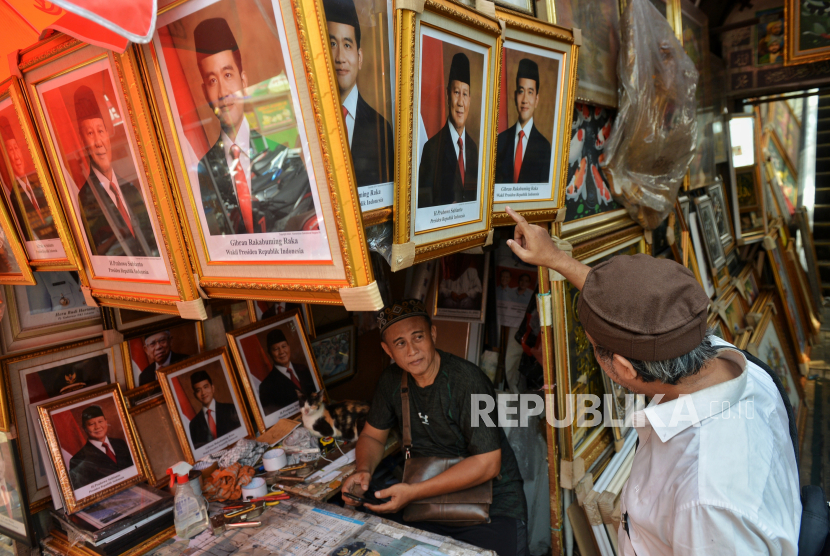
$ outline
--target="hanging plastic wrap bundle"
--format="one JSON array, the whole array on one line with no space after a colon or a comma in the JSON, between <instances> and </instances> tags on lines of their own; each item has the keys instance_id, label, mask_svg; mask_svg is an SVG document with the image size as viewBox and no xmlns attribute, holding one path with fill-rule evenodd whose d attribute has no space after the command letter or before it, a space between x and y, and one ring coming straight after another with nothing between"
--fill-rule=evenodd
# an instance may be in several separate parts
<instances>
[{"instance_id":1,"label":"hanging plastic wrap bundle","mask_svg":"<svg viewBox=\"0 0 830 556\"><path fill-rule=\"evenodd\" d=\"M618 64L620 87L619 111L615 124L615 129L607 145L605 167L611 173L614 199L625 206L631 216L646 229L655 229L672 209L680 186L694 155L696 134L695 101L698 73L667 21L648 0L629 0L621 25L622 41Z\"/></svg>"}]
</instances>

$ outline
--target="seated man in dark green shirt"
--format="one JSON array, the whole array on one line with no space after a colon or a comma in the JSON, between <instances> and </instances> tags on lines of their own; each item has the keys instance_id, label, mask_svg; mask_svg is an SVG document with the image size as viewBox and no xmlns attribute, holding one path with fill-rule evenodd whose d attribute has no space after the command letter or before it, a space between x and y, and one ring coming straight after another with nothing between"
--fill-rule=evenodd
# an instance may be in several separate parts
<instances>
[{"instance_id":1,"label":"seated man in dark green shirt","mask_svg":"<svg viewBox=\"0 0 830 556\"><path fill-rule=\"evenodd\" d=\"M407 525L445 535L481 548L496 551L499 556L523 556L527 554L527 510L522 481L514 454L501 427L488 427L482 422L472 427L472 395L496 396L491 382L477 366L454 355L437 350L435 346L436 332L423 303L418 300L404 300L384 309L378 316L383 350L395 361L381 376L366 423L356 446L356 472L343 483L342 491L360 496L368 490L372 474L382 458L389 430L393 427L402 430L401 376L404 371L409 373L410 415L413 457L464 457L463 461L427 481L413 484L400 483L376 492L375 497L392 499L381 505L365 505L378 514L395 514L414 501L463 490L493 479L492 500L489 523L465 527L450 526L427 522L414 522ZM345 496L346 503L357 504Z\"/></svg>"}]
</instances>

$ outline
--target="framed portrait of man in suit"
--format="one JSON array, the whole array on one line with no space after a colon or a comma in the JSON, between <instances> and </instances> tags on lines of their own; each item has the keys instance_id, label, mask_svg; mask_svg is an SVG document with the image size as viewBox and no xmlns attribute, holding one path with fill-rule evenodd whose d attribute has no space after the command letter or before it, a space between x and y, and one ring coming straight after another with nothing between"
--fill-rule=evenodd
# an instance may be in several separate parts
<instances>
[{"instance_id":1,"label":"framed portrait of man in suit","mask_svg":"<svg viewBox=\"0 0 830 556\"><path fill-rule=\"evenodd\" d=\"M564 185L568 169L567 154L571 140L571 111L576 80L576 62L578 49L571 30L547 24L500 8L496 16L505 22L505 38L502 50L502 77L500 85L493 212L493 226L514 224L504 208L509 206L523 214L531 221L550 221L555 218L557 210L564 206Z\"/></svg>"},{"instance_id":2,"label":"framed portrait of man in suit","mask_svg":"<svg viewBox=\"0 0 830 556\"><path fill-rule=\"evenodd\" d=\"M201 322L191 322L178 319L165 325L157 325L134 331L121 345L125 366L129 370L126 374L128 389L147 385L157 381L157 370L180 363L204 351L204 330Z\"/></svg>"},{"instance_id":3,"label":"framed portrait of man in suit","mask_svg":"<svg viewBox=\"0 0 830 556\"><path fill-rule=\"evenodd\" d=\"M163 161L163 143L158 137L143 88L134 86L140 82L135 54L131 49L120 55L93 45L70 45L71 38L58 35L38 43L21 58L25 98L32 107L35 124L40 134L61 210L51 209L59 233L66 227L75 245L77 269L83 285L98 304L198 316L203 306L190 270L168 172ZM31 220L40 218L35 208L36 192L32 195L24 181L14 180L21 194L16 194ZM29 56L37 60L37 64L30 64ZM3 122L0 118L0 137Z\"/></svg>"},{"instance_id":4,"label":"framed portrait of man in suit","mask_svg":"<svg viewBox=\"0 0 830 556\"><path fill-rule=\"evenodd\" d=\"M30 264L36 268L52 269L56 266L67 268L76 266L66 253L71 250L71 236L67 227L54 190L45 157L41 148L18 80L14 78L0 84L0 182L2 186L2 197L8 209L15 228L22 242Z\"/></svg>"},{"instance_id":5,"label":"framed portrait of man in suit","mask_svg":"<svg viewBox=\"0 0 830 556\"><path fill-rule=\"evenodd\" d=\"M372 0L323 0L330 49L336 75L341 110L348 133L348 139L364 223L370 225L383 221L391 217L393 201L394 163L394 101L392 84L395 78L394 49L393 13L391 0L380 2Z\"/></svg>"},{"instance_id":6,"label":"framed portrait of man in suit","mask_svg":"<svg viewBox=\"0 0 830 556\"><path fill-rule=\"evenodd\" d=\"M298 310L292 310L228 333L228 341L239 371L241 382L251 407L258 432L262 433L281 419L299 413L298 391L308 394L320 391L324 387Z\"/></svg>"},{"instance_id":7,"label":"framed portrait of man in suit","mask_svg":"<svg viewBox=\"0 0 830 556\"><path fill-rule=\"evenodd\" d=\"M160 0L156 34L142 49L150 85L170 147L176 154L172 161L181 201L179 209L192 241L189 250L203 289L209 293L250 291L250 299L307 301L339 298L341 289L370 285L368 297L376 291L368 260L352 156L356 157L361 183L379 187L392 181L388 154L391 111L391 86L375 83L377 75L388 81L389 75L380 72L389 66L387 32L382 29L385 9L375 12L376 1L360 0L358 23L350 14L346 42L362 51L344 88L355 93L345 104L353 107L355 122L343 117L322 0L294 4L289 0ZM354 133L360 134L351 153L348 147ZM386 205L388 195L378 194L379 205Z\"/></svg>"},{"instance_id":8,"label":"framed portrait of man in suit","mask_svg":"<svg viewBox=\"0 0 830 556\"><path fill-rule=\"evenodd\" d=\"M398 45L398 59L408 62L399 69L402 77L415 73L415 79L399 79L398 100L400 119L397 185L392 268L398 270L417 262L485 244L490 237L493 159L495 147L494 127L497 115L496 87L499 77L500 28L496 21L457 3L438 1L429 1L421 14L405 9L398 10L397 26L402 38Z\"/></svg>"},{"instance_id":9,"label":"framed portrait of man in suit","mask_svg":"<svg viewBox=\"0 0 830 556\"><path fill-rule=\"evenodd\" d=\"M2 359L0 366L8 381L10 402L13 409L13 424L18 433L30 508L35 512L50 500L49 476L51 472L49 459L38 418L38 407L43 404L56 401L106 385L112 385L123 379L123 366L115 347L106 348L101 337L67 344L45 350L39 349L12 354Z\"/></svg>"},{"instance_id":10,"label":"framed portrait of man in suit","mask_svg":"<svg viewBox=\"0 0 830 556\"><path fill-rule=\"evenodd\" d=\"M164 396L174 423L181 447L188 462L193 463L204 456L218 451L253 433L232 368L226 347L204 353L178 364L162 368L157 372Z\"/></svg>"},{"instance_id":11,"label":"framed portrait of man in suit","mask_svg":"<svg viewBox=\"0 0 830 556\"><path fill-rule=\"evenodd\" d=\"M139 449L121 393L118 384L94 389L88 392L38 406L38 412L66 512L71 514L144 480L146 476Z\"/></svg>"}]
</instances>

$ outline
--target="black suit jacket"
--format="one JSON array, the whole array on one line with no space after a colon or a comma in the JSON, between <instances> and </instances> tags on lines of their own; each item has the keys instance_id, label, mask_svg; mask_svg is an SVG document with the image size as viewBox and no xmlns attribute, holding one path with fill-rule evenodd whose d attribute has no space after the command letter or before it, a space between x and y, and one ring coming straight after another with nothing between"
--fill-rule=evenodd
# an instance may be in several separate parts
<instances>
[{"instance_id":1,"label":"black suit jacket","mask_svg":"<svg viewBox=\"0 0 830 556\"><path fill-rule=\"evenodd\" d=\"M157 380L156 373L157 365L154 361L142 370L139 376L139 386L151 383ZM171 356L170 365L172 365L183 361L190 357L189 355L174 353L176 352L171 352Z\"/></svg>"},{"instance_id":2,"label":"black suit jacket","mask_svg":"<svg viewBox=\"0 0 830 556\"><path fill-rule=\"evenodd\" d=\"M263 409L264 414L268 415L297 401L296 385L273 365L271 372L261 383L259 387L259 396ZM303 393L310 394L316 391L313 379L308 367L300 364L293 364L294 370L301 384Z\"/></svg>"},{"instance_id":3,"label":"black suit jacket","mask_svg":"<svg viewBox=\"0 0 830 556\"><path fill-rule=\"evenodd\" d=\"M361 97L358 92L358 96L351 147L351 153L358 187L392 182L394 178L394 138L391 125Z\"/></svg>"},{"instance_id":4,"label":"black suit jacket","mask_svg":"<svg viewBox=\"0 0 830 556\"><path fill-rule=\"evenodd\" d=\"M522 159L522 163L517 183L550 183L551 144L533 124ZM498 135L497 142L496 183L514 183L513 179L515 152L516 126L519 124L515 124Z\"/></svg>"},{"instance_id":5,"label":"black suit jacket","mask_svg":"<svg viewBox=\"0 0 830 556\"><path fill-rule=\"evenodd\" d=\"M69 469L70 479L73 489L78 489L134 465L127 442L117 438L108 437L109 442L116 457L115 463L103 452L88 441L70 460Z\"/></svg>"},{"instance_id":6,"label":"black suit jacket","mask_svg":"<svg viewBox=\"0 0 830 556\"><path fill-rule=\"evenodd\" d=\"M44 192L35 173L27 176L32 192L37 202L40 214L19 183L16 177L13 177L13 188L10 195L12 209L22 232L25 241L30 241L50 239L57 239L58 236Z\"/></svg>"},{"instance_id":7,"label":"black suit jacket","mask_svg":"<svg viewBox=\"0 0 830 556\"><path fill-rule=\"evenodd\" d=\"M456 154L448 121L438 133L428 140L424 147L419 168L418 208L424 208L477 200L478 192L478 148L471 136L465 130L464 147L465 178L462 182Z\"/></svg>"},{"instance_id":8,"label":"black suit jacket","mask_svg":"<svg viewBox=\"0 0 830 556\"><path fill-rule=\"evenodd\" d=\"M307 173L301 160L284 162L282 169L278 172L269 172L271 160L287 149L279 144L272 149L257 151L255 145L264 141L259 133L251 129L249 141L249 153L251 164L251 176L250 183L253 229L253 233L270 233L302 230L306 219L301 217L291 218L292 215L306 214L311 197L311 191ZM226 160L221 133L215 144L202 158L198 166L198 174L203 207L210 235L231 235L247 233L237 197L235 185ZM298 208L298 201L302 204L305 209ZM314 211L312 201L310 210Z\"/></svg>"},{"instance_id":9,"label":"black suit jacket","mask_svg":"<svg viewBox=\"0 0 830 556\"><path fill-rule=\"evenodd\" d=\"M116 175L118 185L133 227L134 236L118 209L100 182L94 171L91 171L79 193L79 208L91 247L93 255L112 256L158 257L159 252L144 198L139 189ZM119 241L114 231L113 226L120 232L124 242ZM101 200L103 207L96 198L93 189ZM113 227L107 219L107 213L110 217Z\"/></svg>"},{"instance_id":10,"label":"black suit jacket","mask_svg":"<svg viewBox=\"0 0 830 556\"><path fill-rule=\"evenodd\" d=\"M231 432L240 426L239 418L236 410L233 404L221 403L217 401L215 407L216 416L214 416L217 432L217 438L221 437ZM198 449L211 441L215 439L212 434L208 425L206 415L202 408L199 412L189 424L191 439L194 449Z\"/></svg>"}]
</instances>

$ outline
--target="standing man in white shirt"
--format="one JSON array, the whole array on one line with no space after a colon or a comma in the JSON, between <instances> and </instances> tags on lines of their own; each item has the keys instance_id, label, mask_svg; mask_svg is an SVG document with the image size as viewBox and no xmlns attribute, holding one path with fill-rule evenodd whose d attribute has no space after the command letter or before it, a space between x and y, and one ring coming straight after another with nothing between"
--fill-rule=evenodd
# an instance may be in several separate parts
<instances>
[{"instance_id":1,"label":"standing man in white shirt","mask_svg":"<svg viewBox=\"0 0 830 556\"><path fill-rule=\"evenodd\" d=\"M394 138L391 125L374 109L368 104L358 89L358 77L363 65L363 50L361 46L361 28L354 0L325 0L323 4L326 17L332 56L339 88L341 107L348 131L348 139L358 187L393 182L394 162ZM381 83L383 79L382 71L379 76Z\"/></svg>"},{"instance_id":2,"label":"standing man in white shirt","mask_svg":"<svg viewBox=\"0 0 830 556\"><path fill-rule=\"evenodd\" d=\"M82 85L74 93L75 114L80 136L89 165L89 173L78 194L79 210L92 253L97 256L158 257L159 252L146 204L140 189L116 174L112 164L112 147L109 132L94 93L89 87Z\"/></svg>"},{"instance_id":3,"label":"standing man in white shirt","mask_svg":"<svg viewBox=\"0 0 830 556\"><path fill-rule=\"evenodd\" d=\"M517 225L509 246L522 261L556 270L581 291L578 314L601 368L612 380L633 392L654 399L648 408L634 415L639 441L629 479L620 495L623 521L618 534L621 556L738 555L761 554L789 556L797 555L801 516L798 470L785 404L771 377L733 346L713 336L706 325L709 299L688 269L672 261L657 259L647 255L619 256L590 268L558 249L544 228L528 224L524 218L508 208Z\"/></svg>"},{"instance_id":4,"label":"standing man in white shirt","mask_svg":"<svg viewBox=\"0 0 830 556\"><path fill-rule=\"evenodd\" d=\"M551 142L534 126L534 115L539 103L540 77L537 63L525 57L519 62L516 75L516 88L514 94L514 100L518 115L517 122L498 135L497 142L496 183L550 183Z\"/></svg>"}]
</instances>

